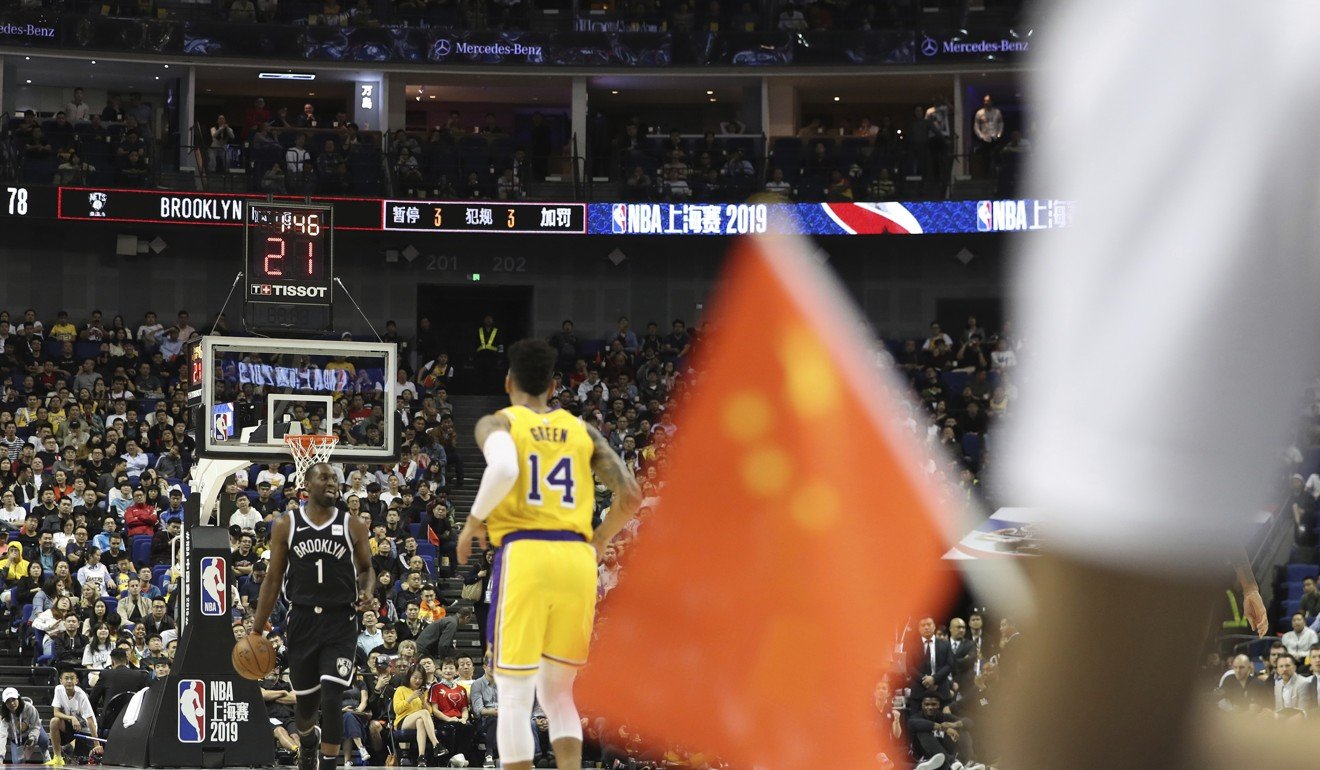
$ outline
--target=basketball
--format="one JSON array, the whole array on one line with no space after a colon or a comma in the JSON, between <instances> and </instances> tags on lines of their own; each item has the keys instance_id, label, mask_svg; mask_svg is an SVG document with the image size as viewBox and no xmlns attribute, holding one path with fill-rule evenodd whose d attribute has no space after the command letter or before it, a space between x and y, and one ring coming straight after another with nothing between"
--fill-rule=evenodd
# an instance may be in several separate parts
<instances>
[{"instance_id":1,"label":"basketball","mask_svg":"<svg viewBox=\"0 0 1320 770\"><path fill-rule=\"evenodd\" d=\"M231 656L232 665L237 673L244 678L255 681L263 679L276 666L276 654L274 649L268 641L263 638L249 635L236 641Z\"/></svg>"}]
</instances>

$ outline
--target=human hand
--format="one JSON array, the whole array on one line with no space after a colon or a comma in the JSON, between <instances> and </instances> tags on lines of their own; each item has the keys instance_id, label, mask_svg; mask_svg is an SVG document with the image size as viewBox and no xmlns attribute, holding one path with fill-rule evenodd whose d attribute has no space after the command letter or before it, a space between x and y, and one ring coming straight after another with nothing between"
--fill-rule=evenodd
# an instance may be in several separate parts
<instances>
[{"instance_id":1,"label":"human hand","mask_svg":"<svg viewBox=\"0 0 1320 770\"><path fill-rule=\"evenodd\" d=\"M1243 614L1259 637L1263 637L1269 632L1269 621L1263 601L1258 591L1249 591L1244 594L1243 605Z\"/></svg>"},{"instance_id":2,"label":"human hand","mask_svg":"<svg viewBox=\"0 0 1320 770\"><path fill-rule=\"evenodd\" d=\"M463 565L467 564L472 553L472 540L476 538L483 551L487 546L486 524L469 515L459 535L456 545L456 553L459 563Z\"/></svg>"},{"instance_id":3,"label":"human hand","mask_svg":"<svg viewBox=\"0 0 1320 770\"><path fill-rule=\"evenodd\" d=\"M949 728L945 730L946 735L950 740L954 742L958 742L959 738L959 734L956 728Z\"/></svg>"},{"instance_id":4,"label":"human hand","mask_svg":"<svg viewBox=\"0 0 1320 770\"><path fill-rule=\"evenodd\" d=\"M934 680L932 676L926 675L928 676L923 676L921 680L924 687L929 688L933 688L935 684Z\"/></svg>"}]
</instances>

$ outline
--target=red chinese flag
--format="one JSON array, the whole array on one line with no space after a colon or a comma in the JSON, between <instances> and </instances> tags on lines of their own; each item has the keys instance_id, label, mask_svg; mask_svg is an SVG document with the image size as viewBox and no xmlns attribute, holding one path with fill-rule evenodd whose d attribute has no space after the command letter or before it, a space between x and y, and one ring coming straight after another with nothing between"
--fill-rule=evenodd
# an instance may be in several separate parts
<instances>
[{"instance_id":1,"label":"red chinese flag","mask_svg":"<svg viewBox=\"0 0 1320 770\"><path fill-rule=\"evenodd\" d=\"M890 752L887 718L874 707L874 688L891 661L897 634L911 616L940 608L952 579L938 564L943 548L931 492L921 474L922 449L903 429L892 385L881 376L860 318L836 281L792 239L745 240L732 257L712 311L713 336L698 349L699 386L679 416L661 503L628 553L620 585L611 593L579 692L585 712L633 727L653 749L676 744L747 767L797 769L819 764L858 769L875 766L878 751Z\"/></svg>"}]
</instances>

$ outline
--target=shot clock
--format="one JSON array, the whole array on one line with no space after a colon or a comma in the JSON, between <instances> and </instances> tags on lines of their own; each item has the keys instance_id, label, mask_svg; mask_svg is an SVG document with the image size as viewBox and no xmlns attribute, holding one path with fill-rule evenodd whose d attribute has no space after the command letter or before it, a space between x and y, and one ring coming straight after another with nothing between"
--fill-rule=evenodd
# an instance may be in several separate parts
<instances>
[{"instance_id":1,"label":"shot clock","mask_svg":"<svg viewBox=\"0 0 1320 770\"><path fill-rule=\"evenodd\" d=\"M260 330L317 332L330 329L333 292L333 208L327 205L248 202L244 212L244 252L245 318L249 328Z\"/></svg>"}]
</instances>

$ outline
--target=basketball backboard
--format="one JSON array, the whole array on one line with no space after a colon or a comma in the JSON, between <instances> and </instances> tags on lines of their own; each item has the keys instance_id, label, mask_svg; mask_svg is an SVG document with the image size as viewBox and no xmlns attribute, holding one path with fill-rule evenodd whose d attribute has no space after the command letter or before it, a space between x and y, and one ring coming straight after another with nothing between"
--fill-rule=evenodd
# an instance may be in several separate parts
<instances>
[{"instance_id":1,"label":"basketball backboard","mask_svg":"<svg viewBox=\"0 0 1320 770\"><path fill-rule=\"evenodd\" d=\"M243 460L261 463L288 462L291 458L283 437L292 433L333 433L341 437L333 459L339 462L390 463L397 459L396 432L391 418L396 409L393 384L398 364L396 346L390 343L205 336L190 353L200 388L201 414L196 438L201 458Z\"/></svg>"}]
</instances>

